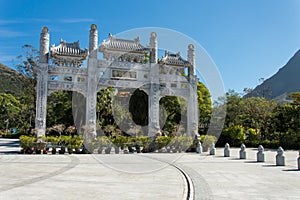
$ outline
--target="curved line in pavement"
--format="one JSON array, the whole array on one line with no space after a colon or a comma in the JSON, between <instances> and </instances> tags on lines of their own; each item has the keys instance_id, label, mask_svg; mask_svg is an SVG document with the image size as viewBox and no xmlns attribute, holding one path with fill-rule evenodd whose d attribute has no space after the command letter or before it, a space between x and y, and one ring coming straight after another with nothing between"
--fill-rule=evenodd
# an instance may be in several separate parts
<instances>
[{"instance_id":1,"label":"curved line in pavement","mask_svg":"<svg viewBox=\"0 0 300 200\"><path fill-rule=\"evenodd\" d=\"M184 165L177 163L170 163L164 160L157 158L156 158L149 156L145 156L145 157L160 161L169 164L169 165L174 167L182 173L185 178L186 183L189 191L188 192L185 199L190 200L201 200L205 199L209 200L213 199L212 192L208 184L204 178L197 172L193 169Z\"/></svg>"},{"instance_id":2,"label":"curved line in pavement","mask_svg":"<svg viewBox=\"0 0 300 200\"><path fill-rule=\"evenodd\" d=\"M184 191L184 195L183 199L190 200L194 200L194 186L192 181L189 175L181 168L173 163L170 163L164 160L157 158L155 158L151 156L142 156L144 157L155 160L165 163L173 167L178 170L183 177L185 186Z\"/></svg>"}]
</instances>

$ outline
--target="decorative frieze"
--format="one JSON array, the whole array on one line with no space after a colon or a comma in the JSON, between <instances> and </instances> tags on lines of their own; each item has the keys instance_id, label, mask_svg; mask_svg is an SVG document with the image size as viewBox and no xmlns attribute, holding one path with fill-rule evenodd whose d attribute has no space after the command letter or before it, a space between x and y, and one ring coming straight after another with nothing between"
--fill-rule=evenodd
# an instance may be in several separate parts
<instances>
[{"instance_id":1,"label":"decorative frieze","mask_svg":"<svg viewBox=\"0 0 300 200\"><path fill-rule=\"evenodd\" d=\"M48 71L49 73L54 74L65 74L82 75L87 75L87 68L77 68L63 67L59 67L49 66Z\"/></svg>"}]
</instances>

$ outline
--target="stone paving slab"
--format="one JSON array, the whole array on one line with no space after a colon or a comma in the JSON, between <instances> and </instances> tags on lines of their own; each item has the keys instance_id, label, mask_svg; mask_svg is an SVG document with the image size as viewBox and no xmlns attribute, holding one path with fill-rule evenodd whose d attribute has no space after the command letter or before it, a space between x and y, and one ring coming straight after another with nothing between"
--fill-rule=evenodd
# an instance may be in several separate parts
<instances>
[{"instance_id":1,"label":"stone paving slab","mask_svg":"<svg viewBox=\"0 0 300 200\"><path fill-rule=\"evenodd\" d=\"M217 149L217 156L209 156L205 153L197 157L191 154L187 154L181 158L178 162L193 169L201 175L208 185L211 191L210 199L300 199L300 171L297 170L297 165L298 151L289 151L285 152L287 166L279 167L275 165L275 161L276 151L272 150L265 151L267 163L256 163L256 149L247 149L247 154L248 158L244 160L239 159L239 149L231 149L231 157L227 158L223 157L223 149Z\"/></svg>"},{"instance_id":2,"label":"stone paving slab","mask_svg":"<svg viewBox=\"0 0 300 200\"><path fill-rule=\"evenodd\" d=\"M161 163L140 156L119 154L121 155L22 155L0 155L0 199L98 199L179 199L183 199L184 188L181 174L174 168L169 166L161 168ZM117 161L119 169L130 169L130 171L118 171L107 166L110 161L114 162ZM133 173L143 167L151 169L159 167L162 169L151 172L145 173ZM102 157L105 157L106 166L97 160Z\"/></svg>"},{"instance_id":3,"label":"stone paving slab","mask_svg":"<svg viewBox=\"0 0 300 200\"><path fill-rule=\"evenodd\" d=\"M194 153L168 154L161 153L141 154L113 154L107 155L103 154L81 155L31 155L11 154L1 147L6 153L0 155L0 200L5 199L146 199L184 199L186 185L182 176L173 165L178 166L188 174L193 182L195 190L195 199L300 199L300 172L297 168L298 151L285 151L286 166L280 167L275 165L276 150L265 150L266 162L262 163L256 163L256 155L257 149L247 147L247 160L239 160L239 148L231 148L231 157L223 157L223 148L217 148L216 156L209 156L206 152L199 155ZM10 152L16 152L12 148Z\"/></svg>"}]
</instances>

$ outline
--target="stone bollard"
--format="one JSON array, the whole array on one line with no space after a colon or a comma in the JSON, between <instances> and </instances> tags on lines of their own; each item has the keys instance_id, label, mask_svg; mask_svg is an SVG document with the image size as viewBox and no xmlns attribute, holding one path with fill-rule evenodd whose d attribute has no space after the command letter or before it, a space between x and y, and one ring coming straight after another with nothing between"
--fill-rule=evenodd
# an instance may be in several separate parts
<instances>
[{"instance_id":1,"label":"stone bollard","mask_svg":"<svg viewBox=\"0 0 300 200\"><path fill-rule=\"evenodd\" d=\"M285 166L285 156L283 155L284 151L282 147L280 147L277 149L276 162L276 166Z\"/></svg>"},{"instance_id":2,"label":"stone bollard","mask_svg":"<svg viewBox=\"0 0 300 200\"><path fill-rule=\"evenodd\" d=\"M125 146L123 150L124 155L125 154L129 154L129 150L127 146Z\"/></svg>"},{"instance_id":3,"label":"stone bollard","mask_svg":"<svg viewBox=\"0 0 300 200\"><path fill-rule=\"evenodd\" d=\"M298 170L300 170L300 149L299 152L299 156L297 160L298 162Z\"/></svg>"},{"instance_id":4,"label":"stone bollard","mask_svg":"<svg viewBox=\"0 0 300 200\"><path fill-rule=\"evenodd\" d=\"M227 142L225 145L224 153L224 157L230 157L230 146Z\"/></svg>"},{"instance_id":5,"label":"stone bollard","mask_svg":"<svg viewBox=\"0 0 300 200\"><path fill-rule=\"evenodd\" d=\"M196 146L196 153L197 153L201 154L203 152L203 148L200 141L198 139Z\"/></svg>"},{"instance_id":6,"label":"stone bollard","mask_svg":"<svg viewBox=\"0 0 300 200\"><path fill-rule=\"evenodd\" d=\"M215 143L212 143L210 149L210 155L215 155L216 153Z\"/></svg>"},{"instance_id":7,"label":"stone bollard","mask_svg":"<svg viewBox=\"0 0 300 200\"><path fill-rule=\"evenodd\" d=\"M257 162L265 162L264 147L261 145L259 145L257 155Z\"/></svg>"},{"instance_id":8,"label":"stone bollard","mask_svg":"<svg viewBox=\"0 0 300 200\"><path fill-rule=\"evenodd\" d=\"M246 147L243 143L241 146L241 150L239 151L240 157L240 159L246 159Z\"/></svg>"}]
</instances>

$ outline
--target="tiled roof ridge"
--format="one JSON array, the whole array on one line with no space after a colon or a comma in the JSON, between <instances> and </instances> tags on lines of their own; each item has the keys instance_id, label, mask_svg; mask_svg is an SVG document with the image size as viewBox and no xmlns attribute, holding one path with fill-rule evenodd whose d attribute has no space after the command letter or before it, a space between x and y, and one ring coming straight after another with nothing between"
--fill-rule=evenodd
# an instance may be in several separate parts
<instances>
[{"instance_id":1,"label":"tiled roof ridge","mask_svg":"<svg viewBox=\"0 0 300 200\"><path fill-rule=\"evenodd\" d=\"M88 54L88 50L86 49L81 49L79 46L79 41L71 43L69 43L61 39L60 42L61 43L57 46L53 45L52 46L50 49L51 55L53 56L57 55L70 56L75 56L86 57Z\"/></svg>"}]
</instances>

